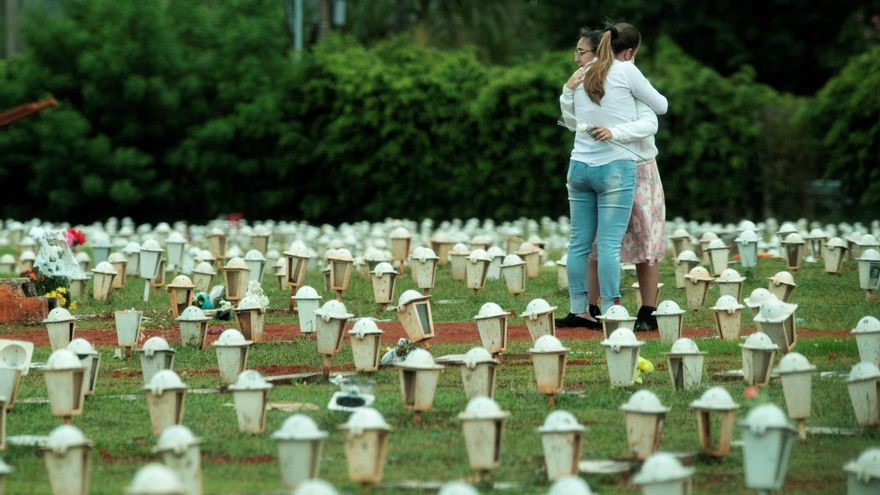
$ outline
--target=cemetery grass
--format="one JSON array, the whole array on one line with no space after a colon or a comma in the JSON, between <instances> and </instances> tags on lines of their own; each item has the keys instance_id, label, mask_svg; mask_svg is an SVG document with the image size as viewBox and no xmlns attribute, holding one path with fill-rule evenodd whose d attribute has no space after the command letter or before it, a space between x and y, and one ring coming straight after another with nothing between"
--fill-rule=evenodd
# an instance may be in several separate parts
<instances>
[{"instance_id":1,"label":"cemetery grass","mask_svg":"<svg viewBox=\"0 0 880 495\"><path fill-rule=\"evenodd\" d=\"M619 458L626 455L625 425L621 406L638 387L610 389L602 349L597 339L565 339L564 344L571 348L565 382L566 391L552 407L535 389L532 368L526 355L531 342L515 341L508 346L509 357L498 371L496 401L513 414L506 424L501 466L491 474L494 481L514 483L515 488L504 491L481 486L480 493L544 494L547 489L540 436L535 430L554 409L567 410L586 426L583 459ZM269 437L291 413L270 409L263 435L238 434L231 394L194 393L193 389L217 389L215 351L184 348L172 342L177 351L175 369L189 387L184 422L201 440L206 494L284 492L276 459L276 443ZM395 484L406 479L439 481L471 477L457 414L466 407L459 370L449 366L441 375L433 410L424 414L420 425L402 408L397 371L386 368L374 374L376 406L392 426L383 483L369 493L407 493ZM96 394L87 399L83 415L73 421L93 443L90 494L121 494L140 465L156 459L138 359L113 360L113 347L100 347L102 361ZM741 381L719 381L712 374L742 367L739 343L700 338L696 342L707 355L701 389L674 393L669 385L664 354L669 348L655 340L646 341L640 353L655 365L655 372L643 375L643 387L654 391L669 411L661 446L664 451L696 452L699 447L693 414L687 406L711 385L723 385L742 406L738 416L741 420L748 410ZM791 301L798 304L799 328L821 331L850 330L862 315L878 315L878 302L868 301L858 287L855 263L849 262L843 276L826 276L819 264L808 265L794 275L798 284ZM880 442L877 430L867 429L855 436L813 436L793 449L784 492L795 494L845 492L844 463ZM525 295L508 296L502 281L492 281L479 293L467 290L463 281L451 281L448 267L440 267L431 303L435 322L471 322L481 304L491 301L520 314L532 298L541 297L558 307L557 315L567 312L567 292L557 289L555 268L544 268L538 278L529 280ZM323 446L321 476L346 493L359 493L359 487L348 482L342 432L337 429L347 416L326 410L327 401L337 387L326 382L276 386L270 393L270 402L299 402L320 427L330 433ZM154 291L148 304L142 301L143 280L134 279L107 304L80 297L78 328L113 329L111 310L132 307L146 311L149 328L173 328L166 292ZM7 435L45 435L60 423L38 399L46 397L42 374L32 370L23 380L19 399L7 417ZM808 426L856 427L844 378L815 376L812 413ZM735 447L725 460L697 457L694 493L745 494L741 449ZM2 458L16 469L8 479L8 493L50 493L41 453L33 447L8 445ZM846 372L859 360L855 341L848 337L800 338L797 349L822 371ZM250 350L249 367L278 365L320 368L314 341L299 336L291 341L262 343ZM350 313L397 321L393 313L375 309L369 281L355 274L343 299ZM268 324L296 324L296 317L279 310L287 308L287 293L278 289L275 279L268 276L262 282L271 300ZM604 494L638 493L638 489L613 476L587 476L593 491ZM768 277L785 268L779 260L761 260L759 267L749 274L742 294L766 285ZM661 264L661 299L673 299L685 308L684 291L675 289L670 259ZM705 309L687 316L685 327L713 327L710 307L717 297L717 289L711 289ZM432 344L432 355L462 353L480 342L475 329L473 344ZM776 380L758 397L784 407L781 385ZM633 276L622 276L623 304L634 314ZM4 325L1 333L46 332L42 326ZM307 281L328 299L317 270L311 270ZM352 363L348 343L332 361L338 365ZM408 276L400 278L396 294L415 286ZM44 363L51 351L37 347L33 360ZM743 313L743 327L753 327L748 310ZM511 324L523 323L515 315Z\"/></svg>"}]
</instances>

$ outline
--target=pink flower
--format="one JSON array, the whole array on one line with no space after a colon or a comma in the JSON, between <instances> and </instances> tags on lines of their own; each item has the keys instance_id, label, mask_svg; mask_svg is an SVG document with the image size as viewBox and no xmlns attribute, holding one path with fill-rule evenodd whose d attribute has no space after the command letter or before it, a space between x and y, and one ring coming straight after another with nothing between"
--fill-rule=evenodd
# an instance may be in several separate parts
<instances>
[{"instance_id":1,"label":"pink flower","mask_svg":"<svg viewBox=\"0 0 880 495\"><path fill-rule=\"evenodd\" d=\"M755 387L746 387L743 391L743 397L746 399L754 399L758 397L759 393L758 389Z\"/></svg>"}]
</instances>

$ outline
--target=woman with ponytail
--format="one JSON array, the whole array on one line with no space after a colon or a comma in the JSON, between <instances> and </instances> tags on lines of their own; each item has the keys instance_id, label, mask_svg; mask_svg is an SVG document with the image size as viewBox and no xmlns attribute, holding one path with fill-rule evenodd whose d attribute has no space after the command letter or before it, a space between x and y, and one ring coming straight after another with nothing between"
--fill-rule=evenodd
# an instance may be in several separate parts
<instances>
[{"instance_id":1,"label":"woman with ponytail","mask_svg":"<svg viewBox=\"0 0 880 495\"><path fill-rule=\"evenodd\" d=\"M576 60L581 66L566 83L560 101L566 126L577 130L567 178L572 227L568 255L568 274L571 308L568 316L557 320L557 327L594 327L598 324L588 309L588 260L595 239L598 251L599 299L603 313L612 305L620 303L619 270L621 245L630 217L635 187L636 161L646 161L641 154L640 133L647 129L650 135L656 132L656 117L638 132L631 128L625 131L627 124L652 120L637 108L637 101L643 103L652 113L663 114L667 108L667 101L631 62L640 46L640 34L633 26L620 22L604 32L596 45L596 36L582 30ZM610 133L616 129L619 134L628 134L632 145L610 140ZM595 57L590 61L582 60L597 44Z\"/></svg>"}]
</instances>

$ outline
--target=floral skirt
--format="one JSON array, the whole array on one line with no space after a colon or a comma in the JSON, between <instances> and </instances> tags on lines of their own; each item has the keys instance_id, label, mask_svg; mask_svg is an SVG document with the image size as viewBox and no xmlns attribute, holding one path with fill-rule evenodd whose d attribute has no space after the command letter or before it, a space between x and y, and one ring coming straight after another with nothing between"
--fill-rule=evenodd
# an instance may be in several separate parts
<instances>
[{"instance_id":1,"label":"floral skirt","mask_svg":"<svg viewBox=\"0 0 880 495\"><path fill-rule=\"evenodd\" d=\"M666 243L664 236L665 210L665 197L655 158L651 160L637 164L635 193L632 211L628 226L621 245L621 263L630 264L638 264L647 262L652 264L662 259L665 253ZM594 242L590 259L597 259L597 250Z\"/></svg>"}]
</instances>

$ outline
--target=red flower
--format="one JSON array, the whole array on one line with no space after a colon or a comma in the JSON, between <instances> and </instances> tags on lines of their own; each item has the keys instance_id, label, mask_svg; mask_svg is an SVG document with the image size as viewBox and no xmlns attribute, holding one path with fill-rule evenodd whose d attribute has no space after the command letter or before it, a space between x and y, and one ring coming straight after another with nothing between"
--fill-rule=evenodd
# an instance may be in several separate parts
<instances>
[{"instance_id":1,"label":"red flower","mask_svg":"<svg viewBox=\"0 0 880 495\"><path fill-rule=\"evenodd\" d=\"M77 229L69 228L66 233L68 245L73 246L77 246L85 244L86 238L83 232Z\"/></svg>"}]
</instances>

